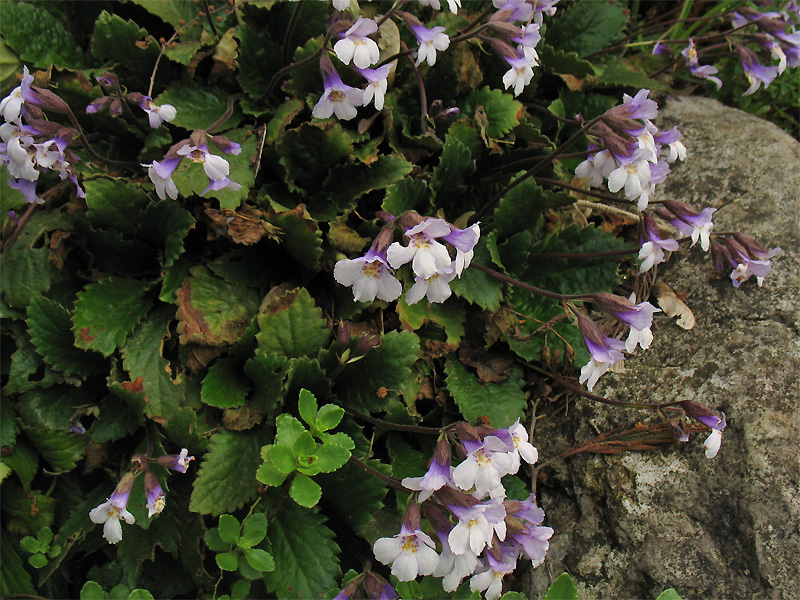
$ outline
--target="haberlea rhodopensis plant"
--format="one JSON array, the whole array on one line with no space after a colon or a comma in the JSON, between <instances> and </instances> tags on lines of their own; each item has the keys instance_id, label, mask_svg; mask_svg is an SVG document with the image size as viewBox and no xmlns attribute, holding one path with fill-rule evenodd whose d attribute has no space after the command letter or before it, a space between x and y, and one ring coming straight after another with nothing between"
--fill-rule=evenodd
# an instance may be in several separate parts
<instances>
[{"instance_id":1,"label":"haberlea rhodopensis plant","mask_svg":"<svg viewBox=\"0 0 800 600\"><path fill-rule=\"evenodd\" d=\"M765 283L779 249L746 233L714 229L717 206L691 206L665 196L661 184L692 159L690 138L658 124L659 105L672 89L742 86L749 98L800 65L796 3L642 3L551 0L275 1L136 0L125 3L0 3L3 58L0 145L2 197L2 593L58 597L497 598L510 593L516 568L544 563L553 531L536 499L536 474L557 456L536 442L534 422L570 418L565 401L601 402L645 424L615 449L724 453L725 408L687 397L660 404L624 402L595 394L595 384L652 343L659 266L677 251L704 252L735 293L752 293ZM538 403L541 381L563 392L559 401ZM600 441L566 453L598 451Z\"/></svg>"}]
</instances>

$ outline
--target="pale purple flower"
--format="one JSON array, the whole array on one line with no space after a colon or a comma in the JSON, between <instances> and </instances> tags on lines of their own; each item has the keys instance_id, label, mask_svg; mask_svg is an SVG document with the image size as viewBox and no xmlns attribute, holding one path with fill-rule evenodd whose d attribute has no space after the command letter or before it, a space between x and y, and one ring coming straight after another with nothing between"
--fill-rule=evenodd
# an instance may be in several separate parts
<instances>
[{"instance_id":1,"label":"pale purple flower","mask_svg":"<svg viewBox=\"0 0 800 600\"><path fill-rule=\"evenodd\" d=\"M190 462L194 460L194 456L188 456L188 450L184 447L178 455L165 455L158 458L156 460L160 465L171 470L182 473L186 473Z\"/></svg>"},{"instance_id":2,"label":"pale purple flower","mask_svg":"<svg viewBox=\"0 0 800 600\"><path fill-rule=\"evenodd\" d=\"M593 321L575 312L578 324L591 357L590 361L582 368L579 380L581 384L586 383L587 389L591 391L599 378L615 364L625 359L622 351L625 347L625 342L606 336Z\"/></svg>"},{"instance_id":3,"label":"pale purple flower","mask_svg":"<svg viewBox=\"0 0 800 600\"><path fill-rule=\"evenodd\" d=\"M740 261L730 274L730 277L735 288L739 288L742 283L748 280L752 276L756 277L758 286L761 287L766 276L768 276L771 270L771 261L753 260L745 256L741 256Z\"/></svg>"},{"instance_id":4,"label":"pale purple flower","mask_svg":"<svg viewBox=\"0 0 800 600\"><path fill-rule=\"evenodd\" d=\"M469 552L477 557L484 549L489 544L499 527L502 535L498 534L498 538L503 539L505 535L505 507L496 501L476 504L472 507L447 505L448 508L459 520L448 535L448 542L454 555L461 555Z\"/></svg>"},{"instance_id":5,"label":"pale purple flower","mask_svg":"<svg viewBox=\"0 0 800 600\"><path fill-rule=\"evenodd\" d=\"M417 66L427 61L430 66L434 66L436 62L436 51L442 51L448 48L450 43L449 37L444 32L446 27L438 26L429 29L421 25L410 24L410 28L416 37L419 45L416 64Z\"/></svg>"},{"instance_id":6,"label":"pale purple flower","mask_svg":"<svg viewBox=\"0 0 800 600\"><path fill-rule=\"evenodd\" d=\"M593 187L598 187L611 173L617 166L616 162L608 150L602 150L591 155L577 166L575 172L575 176L581 179L586 179L588 184Z\"/></svg>"},{"instance_id":7,"label":"pale purple flower","mask_svg":"<svg viewBox=\"0 0 800 600\"><path fill-rule=\"evenodd\" d=\"M655 143L662 146L666 145L669 149L665 160L669 163L679 160L683 161L687 157L687 152L686 148L680 140L681 134L676 125L676 127L666 131L659 131L653 135Z\"/></svg>"},{"instance_id":8,"label":"pale purple flower","mask_svg":"<svg viewBox=\"0 0 800 600\"><path fill-rule=\"evenodd\" d=\"M200 194L202 196L211 190L217 191L224 188L228 188L235 191L240 189L241 185L233 181L228 177L230 170L230 166L228 162L224 157L211 153L208 149L206 144L195 145L187 144L177 149L176 153L180 156L190 158L193 162L202 164L205 172L209 179L209 183L205 190Z\"/></svg>"},{"instance_id":9,"label":"pale purple flower","mask_svg":"<svg viewBox=\"0 0 800 600\"><path fill-rule=\"evenodd\" d=\"M670 222L674 226L683 234L691 237L693 247L699 239L703 250L708 252L710 244L710 233L713 227L712 216L716 209L714 208L705 208L700 212L684 210L677 212L673 209L674 202L666 201L665 206L676 215L676 218Z\"/></svg>"},{"instance_id":10,"label":"pale purple flower","mask_svg":"<svg viewBox=\"0 0 800 600\"><path fill-rule=\"evenodd\" d=\"M612 192L617 192L623 188L627 199L632 200L638 200L637 208L641 211L647 207L651 190L651 163L643 159L638 159L619 166L608 175L608 189Z\"/></svg>"},{"instance_id":11,"label":"pale purple flower","mask_svg":"<svg viewBox=\"0 0 800 600\"><path fill-rule=\"evenodd\" d=\"M13 89L7 97L3 98L0 102L0 114L6 122L20 124L21 114L21 109L24 103L24 95L29 91L33 81L33 77L29 72L27 66L23 66L23 77L20 85Z\"/></svg>"},{"instance_id":12,"label":"pale purple flower","mask_svg":"<svg viewBox=\"0 0 800 600\"><path fill-rule=\"evenodd\" d=\"M371 19L361 17L344 33L344 37L334 45L334 51L338 57L344 64L348 64L352 61L355 66L362 69L366 68L378 61L380 53L377 43L368 37L378 30L377 24Z\"/></svg>"},{"instance_id":13,"label":"pale purple flower","mask_svg":"<svg viewBox=\"0 0 800 600\"><path fill-rule=\"evenodd\" d=\"M499 438L495 436L486 436L482 442L463 441L469 452L465 460L455 468L452 474L453 482L461 489L467 491L474 489L476 495L485 495L501 486L501 478L512 471L514 460L505 443Z\"/></svg>"},{"instance_id":14,"label":"pale purple flower","mask_svg":"<svg viewBox=\"0 0 800 600\"><path fill-rule=\"evenodd\" d=\"M156 477L148 471L145 475L145 479L146 497L147 501L146 506L148 509L148 518L163 511L165 504L165 495Z\"/></svg>"},{"instance_id":15,"label":"pale purple flower","mask_svg":"<svg viewBox=\"0 0 800 600\"><path fill-rule=\"evenodd\" d=\"M737 51L740 63L751 86L742 94L745 96L752 94L763 84L766 89L778 74L778 68L774 66L765 66L760 63L755 53L751 50L743 46L737 46Z\"/></svg>"},{"instance_id":16,"label":"pale purple flower","mask_svg":"<svg viewBox=\"0 0 800 600\"><path fill-rule=\"evenodd\" d=\"M520 458L524 459L528 464L534 464L538 459L538 451L529 441L528 433L518 418L515 423L506 429L497 430L492 434L502 440L505 444L512 460L509 474L515 474L518 470L520 466Z\"/></svg>"},{"instance_id":17,"label":"pale purple flower","mask_svg":"<svg viewBox=\"0 0 800 600\"><path fill-rule=\"evenodd\" d=\"M434 303L441 303L448 299L452 293L450 286L450 282L456 277L454 262L448 269L435 273L430 278L423 278L417 275L414 284L409 290L406 295L406 303L410 305L417 303L423 298L427 296L428 301Z\"/></svg>"},{"instance_id":18,"label":"pale purple flower","mask_svg":"<svg viewBox=\"0 0 800 600\"><path fill-rule=\"evenodd\" d=\"M486 562L484 570L472 576L469 586L471 591L479 591L484 592L484 596L486 600L497 600L502 595L502 581L504 576L513 572L516 568L516 562L517 554L505 546L500 544L501 559L499 560L490 552L485 553Z\"/></svg>"},{"instance_id":19,"label":"pale purple flower","mask_svg":"<svg viewBox=\"0 0 800 600\"><path fill-rule=\"evenodd\" d=\"M511 11L510 21L529 21L533 15L533 7L525 0L493 0L493 6L501 11L503 10L507 10ZM541 19L536 23L541 25Z\"/></svg>"},{"instance_id":20,"label":"pale purple flower","mask_svg":"<svg viewBox=\"0 0 800 600\"><path fill-rule=\"evenodd\" d=\"M719 90L722 85L722 81L718 78L714 76L719 70L715 67L710 65L700 66L696 45L694 38L690 38L689 44L681 53L685 60L686 65L694 76L706 79L713 82Z\"/></svg>"},{"instance_id":21,"label":"pale purple flower","mask_svg":"<svg viewBox=\"0 0 800 600\"><path fill-rule=\"evenodd\" d=\"M437 445L436 450L432 459L428 470L424 476L420 477L407 477L402 480L402 485L409 489L422 492L419 496L419 503L423 502L429 498L433 492L452 482L451 478L450 449L449 441L444 437Z\"/></svg>"},{"instance_id":22,"label":"pale purple flower","mask_svg":"<svg viewBox=\"0 0 800 600\"><path fill-rule=\"evenodd\" d=\"M480 221L467 228L463 229L459 229L451 225L451 233L441 238L456 248L456 257L454 263L455 273L459 278L463 271L468 268L474 255L474 249L477 244L480 237Z\"/></svg>"},{"instance_id":23,"label":"pale purple flower","mask_svg":"<svg viewBox=\"0 0 800 600\"><path fill-rule=\"evenodd\" d=\"M678 241L670 238L662 239L659 235L658 228L652 216L648 213L643 213L640 242L642 243L638 257L641 262L639 272L644 273L654 266L665 261L664 250L671 251L677 251L679 247Z\"/></svg>"}]
</instances>

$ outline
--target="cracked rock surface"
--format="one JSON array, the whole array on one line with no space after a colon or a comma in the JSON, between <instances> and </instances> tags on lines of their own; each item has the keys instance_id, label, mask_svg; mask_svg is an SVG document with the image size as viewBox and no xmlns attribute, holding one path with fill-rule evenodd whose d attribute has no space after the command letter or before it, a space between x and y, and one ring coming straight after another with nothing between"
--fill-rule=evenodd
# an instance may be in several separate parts
<instances>
[{"instance_id":1,"label":"cracked rock surface","mask_svg":"<svg viewBox=\"0 0 800 600\"><path fill-rule=\"evenodd\" d=\"M659 271L659 278L683 295L698 320L693 330L685 331L664 315L656 314L653 346L625 361L625 373L604 375L594 391L608 397L639 402L695 400L727 415L728 425L718 457L706 459L700 433L684 445L650 453L632 453L615 456L579 455L548 468L549 479L539 486L539 500L547 515L545 524L556 529L545 565L523 573L517 586L531 598L541 598L553 577L566 570L575 578L581 598L653 598L671 586L684 598L715 598L792 599L800 597L800 251L800 143L770 123L706 98L675 98L661 110L660 128L678 125L690 155L674 169L659 197L676 199L697 207L716 206L715 230L747 232L768 247L782 246L784 252L773 259L773 271L760 289L754 279L734 290L727 271L718 274L699 246L677 256ZM619 409L578 399L560 424L538 429L534 443L551 455L621 425L631 426L637 421L658 422L653 412Z\"/></svg>"}]
</instances>

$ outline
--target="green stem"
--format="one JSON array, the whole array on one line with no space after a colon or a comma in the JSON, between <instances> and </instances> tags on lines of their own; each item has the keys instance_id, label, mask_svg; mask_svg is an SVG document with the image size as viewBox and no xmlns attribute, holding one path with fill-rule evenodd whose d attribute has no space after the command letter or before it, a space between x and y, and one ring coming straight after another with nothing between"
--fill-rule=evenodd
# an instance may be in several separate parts
<instances>
[{"instance_id":1,"label":"green stem","mask_svg":"<svg viewBox=\"0 0 800 600\"><path fill-rule=\"evenodd\" d=\"M677 39L682 37L683 31L683 24L682 20L687 18L692 8L693 4L693 0L684 0L679 16L679 20L672 32L669 39Z\"/></svg>"}]
</instances>

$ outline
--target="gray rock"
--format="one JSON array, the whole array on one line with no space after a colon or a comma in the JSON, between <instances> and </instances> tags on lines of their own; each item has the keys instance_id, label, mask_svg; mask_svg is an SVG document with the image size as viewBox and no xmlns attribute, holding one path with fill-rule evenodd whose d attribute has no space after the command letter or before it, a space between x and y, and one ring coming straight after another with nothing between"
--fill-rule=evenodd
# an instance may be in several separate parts
<instances>
[{"instance_id":1,"label":"gray rock","mask_svg":"<svg viewBox=\"0 0 800 600\"><path fill-rule=\"evenodd\" d=\"M773 271L760 289L753 279L734 290L727 272L716 273L707 254L696 248L676 255L658 276L686 298L698 321L693 331L683 331L670 318L656 315L652 348L626 360L624 374L605 374L594 391L611 398L641 402L696 400L728 415L720 454L714 459L705 458L701 432L684 445L671 445L664 451L615 455L578 455L545 469L549 479L539 486L539 500L547 515L545 523L556 530L545 565L521 574L520 587L532 598L541 598L553 577L568 570L578 583L580 598L653 598L671 586L684 598L800 598L800 252L800 144L774 125L706 98L671 99L661 113L660 127L679 126L690 156L674 169L660 197L680 200L698 207L716 206L715 231L746 231L768 247L781 246L784 252L773 260ZM550 456L620 425L659 421L652 411L620 409L581 399L569 406L569 418L554 426L538 428L535 443Z\"/></svg>"}]
</instances>

